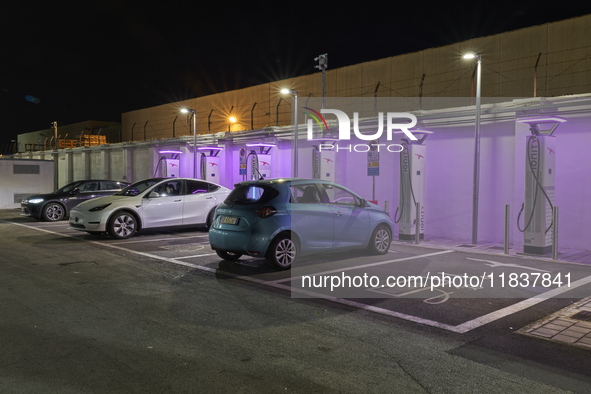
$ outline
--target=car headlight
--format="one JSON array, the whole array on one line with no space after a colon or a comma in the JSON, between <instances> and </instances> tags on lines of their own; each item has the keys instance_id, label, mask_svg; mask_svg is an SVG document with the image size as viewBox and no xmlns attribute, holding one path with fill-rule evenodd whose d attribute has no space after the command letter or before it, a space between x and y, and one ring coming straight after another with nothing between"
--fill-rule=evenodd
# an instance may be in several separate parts
<instances>
[{"instance_id":1,"label":"car headlight","mask_svg":"<svg viewBox=\"0 0 591 394\"><path fill-rule=\"evenodd\" d=\"M96 207L89 209L90 212L95 212L104 210L106 208L111 205L111 203L107 203L107 204L100 205Z\"/></svg>"},{"instance_id":2,"label":"car headlight","mask_svg":"<svg viewBox=\"0 0 591 394\"><path fill-rule=\"evenodd\" d=\"M29 200L24 200L25 203L37 204L42 202L44 201L43 198L37 198Z\"/></svg>"}]
</instances>

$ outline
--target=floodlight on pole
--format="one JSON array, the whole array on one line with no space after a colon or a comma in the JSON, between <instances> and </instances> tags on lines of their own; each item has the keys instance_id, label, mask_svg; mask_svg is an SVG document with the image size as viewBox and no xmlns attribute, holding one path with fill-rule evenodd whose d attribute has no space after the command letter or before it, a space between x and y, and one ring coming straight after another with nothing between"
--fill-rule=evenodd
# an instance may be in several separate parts
<instances>
[{"instance_id":1,"label":"floodlight on pole","mask_svg":"<svg viewBox=\"0 0 591 394\"><path fill-rule=\"evenodd\" d=\"M472 244L477 244L478 238L478 216L479 194L479 183L480 161L480 128L481 106L481 53L470 51L463 55L463 59L477 59L477 72L476 95L476 104L474 150L474 162L473 185L473 205L472 228Z\"/></svg>"},{"instance_id":2,"label":"floodlight on pole","mask_svg":"<svg viewBox=\"0 0 591 394\"><path fill-rule=\"evenodd\" d=\"M322 108L325 109L326 105L326 100L325 77L325 73L328 66L327 67L328 61L328 54L326 53L318 56L313 60L318 61L318 65L314 67L322 71Z\"/></svg>"},{"instance_id":3,"label":"floodlight on pole","mask_svg":"<svg viewBox=\"0 0 591 394\"><path fill-rule=\"evenodd\" d=\"M292 177L297 177L298 171L297 166L298 168L298 93L296 90L285 88L281 89L281 93L285 94L289 94L295 97L295 101L294 99L295 115L294 120L295 124L294 131L294 141L293 148L294 148L292 164Z\"/></svg>"},{"instance_id":4,"label":"floodlight on pole","mask_svg":"<svg viewBox=\"0 0 591 394\"><path fill-rule=\"evenodd\" d=\"M193 117L193 172L193 178L197 179L197 155L196 134L196 111L192 109L187 108L183 108L179 111L186 114L191 113Z\"/></svg>"}]
</instances>

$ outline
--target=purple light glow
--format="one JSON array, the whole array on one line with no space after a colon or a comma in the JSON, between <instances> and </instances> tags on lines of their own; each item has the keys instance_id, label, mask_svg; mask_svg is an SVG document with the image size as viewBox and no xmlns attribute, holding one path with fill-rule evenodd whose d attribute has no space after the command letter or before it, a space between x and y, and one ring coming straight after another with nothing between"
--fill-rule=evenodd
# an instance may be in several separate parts
<instances>
[{"instance_id":1,"label":"purple light glow","mask_svg":"<svg viewBox=\"0 0 591 394\"><path fill-rule=\"evenodd\" d=\"M196 148L198 149L196 150L224 150L224 148L220 148L219 146L200 146Z\"/></svg>"},{"instance_id":2,"label":"purple light glow","mask_svg":"<svg viewBox=\"0 0 591 394\"><path fill-rule=\"evenodd\" d=\"M516 122L521 123L526 123L530 124L533 123L537 124L544 123L563 123L567 122L567 120L563 118L559 117L533 117L531 118L527 118L517 119Z\"/></svg>"},{"instance_id":3,"label":"purple light glow","mask_svg":"<svg viewBox=\"0 0 591 394\"><path fill-rule=\"evenodd\" d=\"M414 134L414 133L421 134L430 134L434 133L433 131L423 130L416 129L418 130L407 130L410 132ZM401 134L405 132L401 130L399 131L393 131L393 134Z\"/></svg>"},{"instance_id":4,"label":"purple light glow","mask_svg":"<svg viewBox=\"0 0 591 394\"><path fill-rule=\"evenodd\" d=\"M198 147L197 150L215 150L220 151L225 149L221 147L210 147L206 146L204 147Z\"/></svg>"},{"instance_id":5,"label":"purple light glow","mask_svg":"<svg viewBox=\"0 0 591 394\"><path fill-rule=\"evenodd\" d=\"M263 143L257 143L253 144L246 144L246 146L251 147L276 147L276 145L275 144Z\"/></svg>"},{"instance_id":6,"label":"purple light glow","mask_svg":"<svg viewBox=\"0 0 591 394\"><path fill-rule=\"evenodd\" d=\"M163 150L158 152L161 154L179 154L183 153L182 151L172 150Z\"/></svg>"}]
</instances>

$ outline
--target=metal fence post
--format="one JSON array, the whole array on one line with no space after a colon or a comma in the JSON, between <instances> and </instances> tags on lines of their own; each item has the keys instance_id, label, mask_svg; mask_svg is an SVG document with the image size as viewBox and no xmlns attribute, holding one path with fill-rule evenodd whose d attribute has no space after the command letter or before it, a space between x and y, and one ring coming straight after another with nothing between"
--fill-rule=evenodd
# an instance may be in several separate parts
<instances>
[{"instance_id":1,"label":"metal fence post","mask_svg":"<svg viewBox=\"0 0 591 394\"><path fill-rule=\"evenodd\" d=\"M505 219L504 240L504 254L509 254L509 232L510 212L510 205L505 205Z\"/></svg>"},{"instance_id":2,"label":"metal fence post","mask_svg":"<svg viewBox=\"0 0 591 394\"><path fill-rule=\"evenodd\" d=\"M558 230L557 226L558 222L558 207L554 205L553 210L553 226L552 247L552 259L557 260L558 251L557 248Z\"/></svg>"}]
</instances>

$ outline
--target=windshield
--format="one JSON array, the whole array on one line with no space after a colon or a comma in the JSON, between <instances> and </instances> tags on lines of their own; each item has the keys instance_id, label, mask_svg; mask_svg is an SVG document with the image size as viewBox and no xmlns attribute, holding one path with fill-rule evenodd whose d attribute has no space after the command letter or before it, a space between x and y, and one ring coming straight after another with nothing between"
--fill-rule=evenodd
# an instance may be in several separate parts
<instances>
[{"instance_id":1,"label":"windshield","mask_svg":"<svg viewBox=\"0 0 591 394\"><path fill-rule=\"evenodd\" d=\"M66 185L54 192L54 193L59 194L63 193L67 193L71 191L83 183L84 182L78 181Z\"/></svg>"},{"instance_id":2,"label":"windshield","mask_svg":"<svg viewBox=\"0 0 591 394\"><path fill-rule=\"evenodd\" d=\"M150 179L134 183L118 192L114 195L125 196L135 196L143 192L152 186L158 183L164 179L162 178L155 179Z\"/></svg>"},{"instance_id":3,"label":"windshield","mask_svg":"<svg viewBox=\"0 0 591 394\"><path fill-rule=\"evenodd\" d=\"M269 186L253 185L243 185L234 189L225 200L225 204L235 205L242 205L260 203L266 203L279 195L279 191L274 188Z\"/></svg>"}]
</instances>

